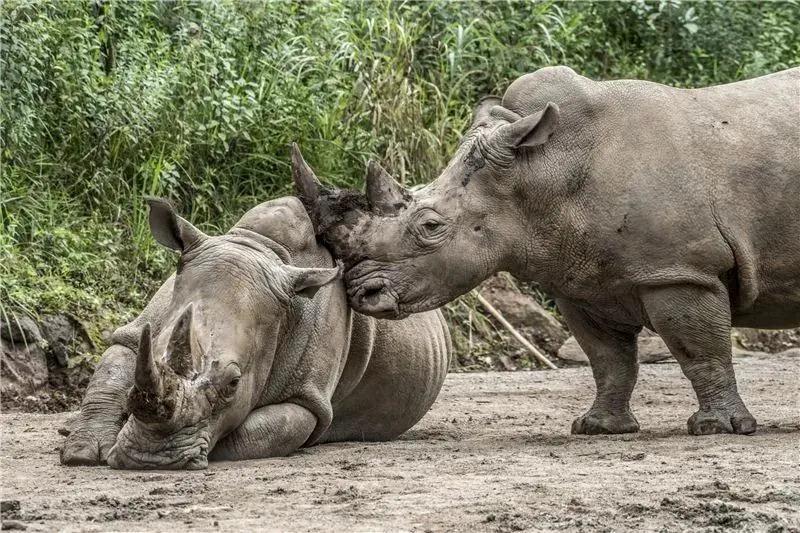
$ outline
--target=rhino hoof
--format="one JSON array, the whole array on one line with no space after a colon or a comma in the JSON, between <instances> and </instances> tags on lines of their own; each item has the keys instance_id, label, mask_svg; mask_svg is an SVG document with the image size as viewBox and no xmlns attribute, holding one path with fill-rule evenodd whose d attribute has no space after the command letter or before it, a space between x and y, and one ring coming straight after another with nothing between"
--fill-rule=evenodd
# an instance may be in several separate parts
<instances>
[{"instance_id":1,"label":"rhino hoof","mask_svg":"<svg viewBox=\"0 0 800 533\"><path fill-rule=\"evenodd\" d=\"M598 410L592 409L574 421L572 425L572 434L584 434L588 435L609 434L634 433L639 431L639 424L630 411L619 414Z\"/></svg>"},{"instance_id":2,"label":"rhino hoof","mask_svg":"<svg viewBox=\"0 0 800 533\"><path fill-rule=\"evenodd\" d=\"M756 420L748 413L741 414L731 413L723 409L709 409L698 411L690 417L687 423L690 435L706 435L724 433L747 434L755 433L757 426Z\"/></svg>"}]
</instances>

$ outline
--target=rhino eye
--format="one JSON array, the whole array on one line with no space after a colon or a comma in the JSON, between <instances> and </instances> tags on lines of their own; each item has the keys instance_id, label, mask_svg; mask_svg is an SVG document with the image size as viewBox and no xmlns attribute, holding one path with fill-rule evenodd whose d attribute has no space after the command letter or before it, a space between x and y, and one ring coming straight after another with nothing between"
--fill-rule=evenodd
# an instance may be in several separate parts
<instances>
[{"instance_id":1,"label":"rhino eye","mask_svg":"<svg viewBox=\"0 0 800 533\"><path fill-rule=\"evenodd\" d=\"M225 386L221 392L222 397L227 399L232 397L235 393L237 389L240 382L240 377L235 377Z\"/></svg>"},{"instance_id":2,"label":"rhino eye","mask_svg":"<svg viewBox=\"0 0 800 533\"><path fill-rule=\"evenodd\" d=\"M423 225L427 231L434 231L444 225L442 223L435 220L427 220Z\"/></svg>"}]
</instances>

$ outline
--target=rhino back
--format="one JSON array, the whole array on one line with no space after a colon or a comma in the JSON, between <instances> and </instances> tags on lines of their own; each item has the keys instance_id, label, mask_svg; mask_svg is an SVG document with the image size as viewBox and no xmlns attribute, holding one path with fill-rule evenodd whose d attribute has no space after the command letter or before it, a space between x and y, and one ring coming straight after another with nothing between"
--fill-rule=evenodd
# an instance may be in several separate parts
<instances>
[{"instance_id":1,"label":"rhino back","mask_svg":"<svg viewBox=\"0 0 800 533\"><path fill-rule=\"evenodd\" d=\"M538 170L548 175L551 183L575 181L559 190L563 207L556 217L530 230L533 238L549 241L548 249L560 251L540 259L553 273L545 283L572 298L596 300L602 296L627 292L637 285L687 282L711 285L721 278L730 286L734 315L753 316L761 307L777 305L776 315L765 321L780 326L793 317L800 321L800 178L800 129L797 118L800 113L800 68L715 88L685 90L634 80L592 82L561 66L524 76L510 86L503 101L519 112L532 112L548 101L558 102L564 112L547 159L556 162ZM533 184L527 192L533 200L539 192ZM532 175L531 184L541 179Z\"/></svg>"}]
</instances>

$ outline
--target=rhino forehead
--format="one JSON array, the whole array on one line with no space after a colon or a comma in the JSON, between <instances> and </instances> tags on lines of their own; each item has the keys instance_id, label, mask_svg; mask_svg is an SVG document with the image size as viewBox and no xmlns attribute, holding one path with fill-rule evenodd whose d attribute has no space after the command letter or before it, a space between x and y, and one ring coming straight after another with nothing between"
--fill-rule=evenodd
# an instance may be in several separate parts
<instances>
[{"instance_id":1,"label":"rhino forehead","mask_svg":"<svg viewBox=\"0 0 800 533\"><path fill-rule=\"evenodd\" d=\"M176 280L176 289L179 293L186 291L185 298L199 294L217 298L221 301L231 301L242 307L245 303L253 304L271 294L281 300L288 298L282 285L284 275L279 267L283 262L273 250L237 236L226 235L214 239L192 256L182 260Z\"/></svg>"}]
</instances>

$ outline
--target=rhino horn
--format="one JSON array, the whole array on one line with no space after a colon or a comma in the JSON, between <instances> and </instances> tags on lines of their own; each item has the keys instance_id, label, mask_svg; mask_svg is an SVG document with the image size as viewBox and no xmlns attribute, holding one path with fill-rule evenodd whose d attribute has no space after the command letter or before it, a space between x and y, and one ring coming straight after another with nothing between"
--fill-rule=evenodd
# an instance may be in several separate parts
<instances>
[{"instance_id":1,"label":"rhino horn","mask_svg":"<svg viewBox=\"0 0 800 533\"><path fill-rule=\"evenodd\" d=\"M163 422L171 420L176 404L174 387L166 387L161 370L153 358L152 349L151 328L147 323L142 330L139 344L134 377L134 386L131 390L128 400L129 411L137 418L145 422Z\"/></svg>"},{"instance_id":2,"label":"rhino horn","mask_svg":"<svg viewBox=\"0 0 800 533\"><path fill-rule=\"evenodd\" d=\"M320 194L321 184L314 172L304 159L297 143L292 143L292 172L295 188L295 192L305 207L316 226L319 210Z\"/></svg>"},{"instance_id":3,"label":"rhino horn","mask_svg":"<svg viewBox=\"0 0 800 533\"><path fill-rule=\"evenodd\" d=\"M160 376L152 356L152 345L150 324L146 324L143 328L141 333L135 370L135 386L140 392L157 396L161 393L162 389Z\"/></svg>"},{"instance_id":4,"label":"rhino horn","mask_svg":"<svg viewBox=\"0 0 800 533\"><path fill-rule=\"evenodd\" d=\"M168 343L166 357L167 362L174 372L180 376L191 379L196 371L196 362L193 355L191 339L191 335L193 315L193 305L190 303L181 314L173 329Z\"/></svg>"},{"instance_id":5,"label":"rhino horn","mask_svg":"<svg viewBox=\"0 0 800 533\"><path fill-rule=\"evenodd\" d=\"M405 206L408 194L400 184L396 182L392 176L382 167L375 161L369 160L366 178L366 196L372 210L382 215L390 215L395 213Z\"/></svg>"}]
</instances>

